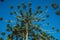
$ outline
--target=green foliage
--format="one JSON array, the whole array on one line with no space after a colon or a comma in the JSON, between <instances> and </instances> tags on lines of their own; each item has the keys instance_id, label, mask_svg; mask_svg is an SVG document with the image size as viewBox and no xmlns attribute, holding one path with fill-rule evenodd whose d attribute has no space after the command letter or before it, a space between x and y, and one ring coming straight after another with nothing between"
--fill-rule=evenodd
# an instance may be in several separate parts
<instances>
[{"instance_id":1,"label":"green foliage","mask_svg":"<svg viewBox=\"0 0 60 40\"><path fill-rule=\"evenodd\" d=\"M54 3L52 3L51 6L55 9L59 8L58 4Z\"/></svg>"},{"instance_id":2,"label":"green foliage","mask_svg":"<svg viewBox=\"0 0 60 40\"><path fill-rule=\"evenodd\" d=\"M10 12L10 15L13 15L13 12Z\"/></svg>"},{"instance_id":3,"label":"green foliage","mask_svg":"<svg viewBox=\"0 0 60 40\"><path fill-rule=\"evenodd\" d=\"M41 13L44 11L40 10L40 14Z\"/></svg>"},{"instance_id":4,"label":"green foliage","mask_svg":"<svg viewBox=\"0 0 60 40\"><path fill-rule=\"evenodd\" d=\"M60 15L60 10L57 10L56 13L56 15Z\"/></svg>"},{"instance_id":5,"label":"green foliage","mask_svg":"<svg viewBox=\"0 0 60 40\"><path fill-rule=\"evenodd\" d=\"M43 30L40 26L40 24L36 25L32 23L37 22L41 21L44 22L45 20L45 18L40 17L42 18L38 17L37 18L37 14L41 15L42 13L44 15L42 10L38 10L42 8L41 7L40 5L38 6L36 11L32 14L32 8L31 7L32 3L31 2L27 5L29 5L28 11L24 10L27 12L25 14L23 10L24 9L28 8L27 7L25 3L22 3L23 9L18 5L17 8L19 10L18 14L17 11L15 9L14 12L10 12L10 16L11 15L17 14L16 17L17 21L16 19L14 27L12 24L11 26L11 21L13 20L7 20L8 24L7 25L6 31L8 32L12 32L9 34L8 35L7 40L14 40L15 37L16 39L17 40L20 38L22 40L22 39L26 39L27 40L29 37L31 40L47 40L54 39L56 38L50 35L47 35L49 34L44 31L46 30ZM46 18L49 18L51 16L48 14L47 13ZM56 8L55 4L52 4L52 6ZM11 9L15 8L11 5L10 8ZM3 33L2 31L2 35L5 35L4 31ZM48 25L51 23L47 22L47 26ZM54 30L54 27L51 28ZM1 16L0 19L1 20L2 20ZM48 8L48 6L45 7ZM59 30L56 31L59 32ZM19 21L18 22L18 20L19 20ZM30 37L31 37L32 38L30 38Z\"/></svg>"},{"instance_id":6,"label":"green foliage","mask_svg":"<svg viewBox=\"0 0 60 40\"><path fill-rule=\"evenodd\" d=\"M0 21L4 20L2 19L4 18L0 17Z\"/></svg>"},{"instance_id":7,"label":"green foliage","mask_svg":"<svg viewBox=\"0 0 60 40\"><path fill-rule=\"evenodd\" d=\"M48 14L47 13L46 18L49 18L51 16Z\"/></svg>"},{"instance_id":8,"label":"green foliage","mask_svg":"<svg viewBox=\"0 0 60 40\"><path fill-rule=\"evenodd\" d=\"M14 8L12 4L10 7L10 9L13 9Z\"/></svg>"},{"instance_id":9,"label":"green foliage","mask_svg":"<svg viewBox=\"0 0 60 40\"><path fill-rule=\"evenodd\" d=\"M20 5L17 5L17 9L20 9Z\"/></svg>"},{"instance_id":10,"label":"green foliage","mask_svg":"<svg viewBox=\"0 0 60 40\"><path fill-rule=\"evenodd\" d=\"M55 29L53 25L52 30L54 30Z\"/></svg>"},{"instance_id":11,"label":"green foliage","mask_svg":"<svg viewBox=\"0 0 60 40\"><path fill-rule=\"evenodd\" d=\"M60 30L58 29L55 31L59 32Z\"/></svg>"},{"instance_id":12,"label":"green foliage","mask_svg":"<svg viewBox=\"0 0 60 40\"><path fill-rule=\"evenodd\" d=\"M39 9L42 7L39 5L38 8Z\"/></svg>"},{"instance_id":13,"label":"green foliage","mask_svg":"<svg viewBox=\"0 0 60 40\"><path fill-rule=\"evenodd\" d=\"M3 38L0 38L0 40L3 40Z\"/></svg>"},{"instance_id":14,"label":"green foliage","mask_svg":"<svg viewBox=\"0 0 60 40\"><path fill-rule=\"evenodd\" d=\"M48 8L48 6L47 4L45 8Z\"/></svg>"},{"instance_id":15,"label":"green foliage","mask_svg":"<svg viewBox=\"0 0 60 40\"><path fill-rule=\"evenodd\" d=\"M0 0L0 2L4 2L4 0Z\"/></svg>"},{"instance_id":16,"label":"green foliage","mask_svg":"<svg viewBox=\"0 0 60 40\"><path fill-rule=\"evenodd\" d=\"M29 8L32 4L30 1L28 5L29 5Z\"/></svg>"},{"instance_id":17,"label":"green foliage","mask_svg":"<svg viewBox=\"0 0 60 40\"><path fill-rule=\"evenodd\" d=\"M0 33L4 36L5 34L5 32Z\"/></svg>"},{"instance_id":18,"label":"green foliage","mask_svg":"<svg viewBox=\"0 0 60 40\"><path fill-rule=\"evenodd\" d=\"M23 8L26 9L26 4L24 3L22 3Z\"/></svg>"}]
</instances>

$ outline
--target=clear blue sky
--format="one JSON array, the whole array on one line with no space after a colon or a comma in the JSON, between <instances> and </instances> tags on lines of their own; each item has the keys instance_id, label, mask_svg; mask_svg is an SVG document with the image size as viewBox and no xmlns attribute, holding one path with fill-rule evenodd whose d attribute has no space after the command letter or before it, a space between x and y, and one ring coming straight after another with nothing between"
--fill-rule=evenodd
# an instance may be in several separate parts
<instances>
[{"instance_id":1,"label":"clear blue sky","mask_svg":"<svg viewBox=\"0 0 60 40\"><path fill-rule=\"evenodd\" d=\"M60 29L60 15L56 15L55 12L56 10L52 8L51 5L53 3L55 3L59 5L59 8L57 10L60 10L60 4L60 0L5 0L4 2L0 2L0 16L4 18L5 19L1 22L0 20L0 32L5 31L7 22L3 21L9 19L10 19L14 20L15 18L9 15L10 11L12 11L16 9L17 11L16 7L17 5L21 5L22 2L26 3L27 7L28 5L29 4L27 3L32 2L32 11L34 12L39 4L40 6L41 4L41 9L44 10L45 10L45 7L47 4L49 8L48 9L47 13L45 12L44 14L50 14L50 16L47 20L46 18L45 24L46 22L50 22L50 25L48 27L44 27L44 25L42 28L47 30L51 30L51 27L54 26L56 30L57 29ZM54 33L50 33L60 40L60 31L59 33L55 33L55 30L53 31ZM10 5L13 5L14 7L14 9L12 10L10 9ZM0 36L1 36L1 35L0 34Z\"/></svg>"}]
</instances>

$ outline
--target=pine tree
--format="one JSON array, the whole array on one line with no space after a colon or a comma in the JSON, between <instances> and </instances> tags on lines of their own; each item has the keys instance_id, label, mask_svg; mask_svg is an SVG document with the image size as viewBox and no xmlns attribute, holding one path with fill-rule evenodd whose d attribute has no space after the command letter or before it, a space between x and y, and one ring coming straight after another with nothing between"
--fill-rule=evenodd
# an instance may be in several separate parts
<instances>
[{"instance_id":1,"label":"pine tree","mask_svg":"<svg viewBox=\"0 0 60 40\"><path fill-rule=\"evenodd\" d=\"M42 24L39 24L35 25L34 22L39 22L40 21L44 22L45 20L45 18L41 17L43 16L45 11L43 11L41 10L41 6L39 4L35 12L33 14L32 11L32 6L31 8L32 4L31 1L28 5L29 9L28 7L27 12L26 9L27 7L25 3L22 3L23 10L19 5L18 4L17 9L20 11L18 12L14 10L14 12L10 12L10 14L11 16L16 15L15 18L16 16L15 25L16 26L11 25L11 22L14 20L7 20L8 24L7 25L6 31L8 32L12 32L9 34L8 35L8 36L6 40L30 40L28 39L33 40L54 40L55 39L56 40L54 36L50 35L47 35L49 34L45 32L40 26ZM49 18L51 16L48 14L47 13L46 18ZM10 9L13 9L15 7L11 6L10 5ZM3 37L5 34L3 31L2 33ZM27 13L24 13L23 8L26 12ZM0 40L3 40L3 38L0 38ZM49 6L46 6L46 10L48 7ZM49 25L49 22L46 24ZM54 30L54 27L51 28ZM1 16L0 19L1 20L2 20ZM58 28L57 31L58 32L59 32ZM39 15L40 17L38 17ZM53 4L52 5L53 7ZM37 15L38 15L38 16L37 17ZM40 15L41 15L42 16L40 16Z\"/></svg>"}]
</instances>

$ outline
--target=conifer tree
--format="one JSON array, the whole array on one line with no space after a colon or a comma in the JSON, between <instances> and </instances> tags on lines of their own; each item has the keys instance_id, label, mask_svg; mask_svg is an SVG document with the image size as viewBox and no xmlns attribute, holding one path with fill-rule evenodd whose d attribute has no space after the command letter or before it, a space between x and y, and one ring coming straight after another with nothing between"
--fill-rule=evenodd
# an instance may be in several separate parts
<instances>
[{"instance_id":1,"label":"conifer tree","mask_svg":"<svg viewBox=\"0 0 60 40\"><path fill-rule=\"evenodd\" d=\"M28 9L26 10L27 7L25 3L22 3L22 7L19 5L17 6L17 8L19 11L18 13L15 9L14 12L10 12L10 14L12 16L15 15L16 20L15 20L15 25L14 26L11 23L14 20L7 20L8 24L7 24L7 28L6 29L7 32L12 32L10 34L9 33L7 37L6 40L57 40L57 39L55 39L55 37L51 35L48 35L49 33L47 33L39 26L44 24L38 24L37 22L40 22L41 21L41 22L44 22L46 18L49 18L50 16L49 14L46 14L46 18L42 17L44 15L44 12L46 12L46 10L45 11L41 10L41 6L39 4L36 10L34 13L32 12L32 7L31 7L32 6L32 3L31 2L28 4ZM3 32L1 33L3 37L7 33ZM13 9L15 7L12 5L10 6L10 9ZM54 30L56 28L52 27L52 30ZM4 40L4 38L0 38L0 40ZM3 18L0 17L0 20L3 20ZM49 22L48 21L46 25L49 25ZM48 9L48 6L46 6L46 9ZM34 24L36 21L37 25ZM56 31L59 32L58 28ZM25 10L26 12L22 11ZM52 6L55 4L52 4ZM37 16L37 15L39 15ZM39 17L38 17L39 16Z\"/></svg>"}]
</instances>

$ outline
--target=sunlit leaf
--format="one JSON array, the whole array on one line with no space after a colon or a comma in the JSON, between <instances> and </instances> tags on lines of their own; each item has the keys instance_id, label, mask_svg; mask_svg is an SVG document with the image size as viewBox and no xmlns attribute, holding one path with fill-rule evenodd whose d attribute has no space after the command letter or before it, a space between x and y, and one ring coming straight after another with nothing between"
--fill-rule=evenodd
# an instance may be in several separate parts
<instances>
[{"instance_id":1,"label":"sunlit leaf","mask_svg":"<svg viewBox=\"0 0 60 40\"><path fill-rule=\"evenodd\" d=\"M21 18L21 16L16 16L16 18Z\"/></svg>"},{"instance_id":2,"label":"sunlit leaf","mask_svg":"<svg viewBox=\"0 0 60 40\"><path fill-rule=\"evenodd\" d=\"M7 40L13 40L12 37L14 37L10 34L9 33Z\"/></svg>"},{"instance_id":3,"label":"sunlit leaf","mask_svg":"<svg viewBox=\"0 0 60 40\"><path fill-rule=\"evenodd\" d=\"M34 13L34 17L35 16L38 14L38 10L37 9Z\"/></svg>"},{"instance_id":4,"label":"sunlit leaf","mask_svg":"<svg viewBox=\"0 0 60 40\"><path fill-rule=\"evenodd\" d=\"M26 8L26 4L24 3L22 3L23 8L25 9Z\"/></svg>"},{"instance_id":5,"label":"sunlit leaf","mask_svg":"<svg viewBox=\"0 0 60 40\"><path fill-rule=\"evenodd\" d=\"M21 25L17 24L16 25L15 27L19 27Z\"/></svg>"},{"instance_id":6,"label":"sunlit leaf","mask_svg":"<svg viewBox=\"0 0 60 40\"><path fill-rule=\"evenodd\" d=\"M11 23L13 21L11 20L7 20L8 23Z\"/></svg>"},{"instance_id":7,"label":"sunlit leaf","mask_svg":"<svg viewBox=\"0 0 60 40\"><path fill-rule=\"evenodd\" d=\"M36 18L37 21L40 21L40 18Z\"/></svg>"}]
</instances>

